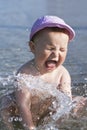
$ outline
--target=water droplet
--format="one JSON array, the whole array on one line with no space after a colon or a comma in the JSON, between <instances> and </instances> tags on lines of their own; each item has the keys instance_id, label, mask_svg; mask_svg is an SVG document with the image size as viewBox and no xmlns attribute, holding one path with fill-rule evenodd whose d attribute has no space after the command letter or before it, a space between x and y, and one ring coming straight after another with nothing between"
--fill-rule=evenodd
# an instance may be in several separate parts
<instances>
[{"instance_id":1,"label":"water droplet","mask_svg":"<svg viewBox=\"0 0 87 130\"><path fill-rule=\"evenodd\" d=\"M19 119L20 123L22 121L22 117L19 117L18 121Z\"/></svg>"},{"instance_id":2,"label":"water droplet","mask_svg":"<svg viewBox=\"0 0 87 130\"><path fill-rule=\"evenodd\" d=\"M18 121L19 119L20 118L16 117L15 116L14 121Z\"/></svg>"},{"instance_id":3,"label":"water droplet","mask_svg":"<svg viewBox=\"0 0 87 130\"><path fill-rule=\"evenodd\" d=\"M10 117L8 120L8 122L12 122L14 117Z\"/></svg>"}]
</instances>

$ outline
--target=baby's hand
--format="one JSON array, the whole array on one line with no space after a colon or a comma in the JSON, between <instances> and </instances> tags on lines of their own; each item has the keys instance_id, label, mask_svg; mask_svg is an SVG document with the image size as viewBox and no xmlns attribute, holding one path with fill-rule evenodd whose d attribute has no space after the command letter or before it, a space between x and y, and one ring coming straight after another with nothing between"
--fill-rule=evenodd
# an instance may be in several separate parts
<instances>
[{"instance_id":1,"label":"baby's hand","mask_svg":"<svg viewBox=\"0 0 87 130\"><path fill-rule=\"evenodd\" d=\"M81 96L76 96L73 101L73 103L75 103L76 104L73 110L73 115L78 118L82 116L83 116L83 115L86 111L87 102L87 98L85 98Z\"/></svg>"}]
</instances>

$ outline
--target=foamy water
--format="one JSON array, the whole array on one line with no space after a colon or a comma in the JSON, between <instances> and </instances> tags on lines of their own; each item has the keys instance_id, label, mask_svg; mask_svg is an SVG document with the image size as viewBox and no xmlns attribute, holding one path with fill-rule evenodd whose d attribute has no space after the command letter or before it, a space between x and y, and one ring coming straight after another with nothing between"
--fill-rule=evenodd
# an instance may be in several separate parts
<instances>
[{"instance_id":1,"label":"foamy water","mask_svg":"<svg viewBox=\"0 0 87 130\"><path fill-rule=\"evenodd\" d=\"M28 76L24 74L21 74L17 75L13 75L5 77L0 77L0 86L2 86L2 90L0 92L0 97L4 96L2 95L7 95L8 93L8 95L14 91L17 86L16 87L15 79L17 79L19 85L19 89L21 89L21 87L25 86L30 89L28 90L31 91L31 92L33 96L36 95L40 98L41 101L42 99L42 102L51 96L51 97L55 97L55 100L53 101L51 106L49 106L50 108L50 110L55 110L55 113L54 114L50 113L50 120L49 124L48 122L43 125L44 126L39 126L38 129L49 130L58 130L58 125L54 123L59 119L59 118L68 113L69 113L72 108L73 107L75 106L68 97L56 89L56 85L54 84L52 84L46 83L37 76L38 77L34 77L30 75L28 75ZM18 118L17 116L17 118L11 117L9 120L8 118L8 122L12 122L13 120L18 121L22 121L22 118ZM2 121L1 117L0 120Z\"/></svg>"}]
</instances>

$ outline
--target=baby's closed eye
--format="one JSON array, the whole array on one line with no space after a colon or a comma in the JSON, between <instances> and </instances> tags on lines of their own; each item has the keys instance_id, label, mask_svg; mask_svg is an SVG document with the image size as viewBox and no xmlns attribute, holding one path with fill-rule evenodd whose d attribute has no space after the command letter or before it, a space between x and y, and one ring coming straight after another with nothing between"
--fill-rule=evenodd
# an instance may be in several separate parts
<instances>
[{"instance_id":1,"label":"baby's closed eye","mask_svg":"<svg viewBox=\"0 0 87 130\"><path fill-rule=\"evenodd\" d=\"M62 52L67 51L67 49L65 48L60 48L61 53Z\"/></svg>"}]
</instances>

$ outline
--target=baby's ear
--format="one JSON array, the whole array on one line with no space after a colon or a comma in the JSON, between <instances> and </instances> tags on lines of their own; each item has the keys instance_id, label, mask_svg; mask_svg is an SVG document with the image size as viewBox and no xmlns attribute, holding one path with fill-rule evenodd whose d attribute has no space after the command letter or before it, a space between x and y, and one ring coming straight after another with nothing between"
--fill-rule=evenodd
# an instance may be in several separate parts
<instances>
[{"instance_id":1,"label":"baby's ear","mask_svg":"<svg viewBox=\"0 0 87 130\"><path fill-rule=\"evenodd\" d=\"M36 52L35 51L35 45L33 41L29 41L29 45L32 53Z\"/></svg>"}]
</instances>

